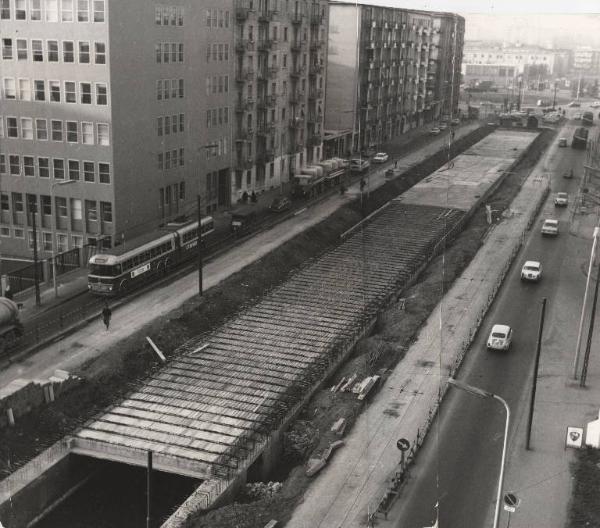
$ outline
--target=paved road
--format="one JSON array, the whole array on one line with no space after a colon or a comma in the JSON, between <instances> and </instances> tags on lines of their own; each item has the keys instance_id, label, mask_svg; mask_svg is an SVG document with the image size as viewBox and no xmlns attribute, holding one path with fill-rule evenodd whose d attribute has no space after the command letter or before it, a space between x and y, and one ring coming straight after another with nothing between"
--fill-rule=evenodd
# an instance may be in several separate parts
<instances>
[{"instance_id":1,"label":"paved road","mask_svg":"<svg viewBox=\"0 0 600 528\"><path fill-rule=\"evenodd\" d=\"M573 264L570 260L571 246L567 228L570 218L570 210L555 210L550 199L541 216L554 216L561 221L562 233L557 239L544 239L539 235L540 220L535 224L525 245L482 326L482 330L476 338L460 373L461 380L500 395L506 399L514 416L513 424L522 419L527 411L530 386L530 375L534 359L541 298L548 298L548 307L545 336L549 335L560 321L559 308L554 306L554 301L563 290L577 291L582 279L581 274L565 273ZM440 501L440 527L457 528L486 526L494 503L504 424L504 411L497 402L479 399L459 391L450 391L442 406L440 416L432 428L427 443L419 454L413 473L413 480L403 493L395 519L397 527L408 528L431 525L435 517L434 505ZM561 174L574 166L576 174L581 174L585 152L559 148L546 158L546 165L553 174L552 191L567 191L574 197L580 179L564 180ZM515 341L509 353L486 352L485 343L490 327L497 322L510 325L515 330ZM528 259L539 260L544 264L544 278L540 284L522 284L519 279L521 263ZM578 312L580 298L571 296L568 305L561 304L560 310ZM562 135L571 136L569 123Z\"/></svg>"}]
</instances>

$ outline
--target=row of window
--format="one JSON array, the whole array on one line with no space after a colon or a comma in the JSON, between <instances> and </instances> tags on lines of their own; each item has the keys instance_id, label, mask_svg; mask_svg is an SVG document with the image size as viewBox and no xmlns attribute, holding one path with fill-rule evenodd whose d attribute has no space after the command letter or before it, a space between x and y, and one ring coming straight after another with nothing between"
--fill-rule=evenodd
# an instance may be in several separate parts
<instances>
[{"instance_id":1,"label":"row of window","mask_svg":"<svg viewBox=\"0 0 600 528\"><path fill-rule=\"evenodd\" d=\"M156 81L156 92L157 100L165 100L179 98L184 98L184 79L161 79Z\"/></svg>"},{"instance_id":2,"label":"row of window","mask_svg":"<svg viewBox=\"0 0 600 528\"><path fill-rule=\"evenodd\" d=\"M0 19L5 20L20 20L41 21L42 19L48 22L88 22L92 21L98 23L105 22L106 14L106 0L0 0Z\"/></svg>"},{"instance_id":3,"label":"row of window","mask_svg":"<svg viewBox=\"0 0 600 528\"><path fill-rule=\"evenodd\" d=\"M55 119L50 119L50 131L48 127L48 120L44 118L16 117L6 117L6 133L4 126L4 120L0 115L0 137L17 138L28 140L46 141L50 140L58 142L66 141L74 144L110 146L110 129L107 123L96 123L88 122L66 121Z\"/></svg>"},{"instance_id":4,"label":"row of window","mask_svg":"<svg viewBox=\"0 0 600 528\"><path fill-rule=\"evenodd\" d=\"M205 148L206 155L206 159L210 159L228 154L228 138L224 137L217 140L211 146L211 148Z\"/></svg>"},{"instance_id":5,"label":"row of window","mask_svg":"<svg viewBox=\"0 0 600 528\"><path fill-rule=\"evenodd\" d=\"M229 61L229 44L210 44L207 46L206 61L209 62L225 62Z\"/></svg>"},{"instance_id":6,"label":"row of window","mask_svg":"<svg viewBox=\"0 0 600 528\"><path fill-rule=\"evenodd\" d=\"M185 127L184 123L185 121L185 117L183 113L168 116L156 117L157 131L158 136L168 135L173 134L184 132Z\"/></svg>"},{"instance_id":7,"label":"row of window","mask_svg":"<svg viewBox=\"0 0 600 528\"><path fill-rule=\"evenodd\" d=\"M35 79L32 84L31 79L17 79L5 77L3 81L3 98L9 100L35 101L42 102L46 101L59 103L63 102L68 103L93 104L104 106L108 105L108 88L106 83L99 83L67 81L52 80L48 81Z\"/></svg>"},{"instance_id":8,"label":"row of window","mask_svg":"<svg viewBox=\"0 0 600 528\"><path fill-rule=\"evenodd\" d=\"M61 57L63 63L75 63L77 58L78 64L92 64L92 58L95 64L106 64L106 44L103 42L93 42L93 51L91 41L73 41L69 40L63 41L53 40L29 39L22 39L2 38L2 56L3 60L11 60L16 58L19 61L28 61L30 56L33 62L44 62L44 57L47 62L54 63L61 62Z\"/></svg>"},{"instance_id":9,"label":"row of window","mask_svg":"<svg viewBox=\"0 0 600 528\"><path fill-rule=\"evenodd\" d=\"M228 10L206 9L206 27L213 28L229 28L230 24L230 13Z\"/></svg>"},{"instance_id":10,"label":"row of window","mask_svg":"<svg viewBox=\"0 0 600 528\"><path fill-rule=\"evenodd\" d=\"M213 127L229 123L229 107L221 107L219 108L210 109L206 111L206 124L207 128Z\"/></svg>"},{"instance_id":11,"label":"row of window","mask_svg":"<svg viewBox=\"0 0 600 528\"><path fill-rule=\"evenodd\" d=\"M38 231L37 234L38 241L37 242L38 250L42 250L48 252L52 252L52 232ZM24 239L24 229L16 227L12 231L10 226L0 225L0 236L18 239ZM56 245L58 253L66 252L68 249L68 235L61 233L56 233ZM74 248L83 246L83 236L71 234L71 247ZM33 249L33 230L28 230L28 239L29 249ZM14 236L10 235L14 232Z\"/></svg>"},{"instance_id":12,"label":"row of window","mask_svg":"<svg viewBox=\"0 0 600 528\"><path fill-rule=\"evenodd\" d=\"M159 6L161 5L155 7L155 21L156 25L169 26L176 26L183 27L184 23L184 8L177 6Z\"/></svg>"},{"instance_id":13,"label":"row of window","mask_svg":"<svg viewBox=\"0 0 600 528\"><path fill-rule=\"evenodd\" d=\"M184 43L157 43L155 46L156 63L184 63Z\"/></svg>"},{"instance_id":14,"label":"row of window","mask_svg":"<svg viewBox=\"0 0 600 528\"><path fill-rule=\"evenodd\" d=\"M158 153L157 158L157 168L160 170L168 170L177 168L185 165L185 155L184 148L179 148L160 153Z\"/></svg>"},{"instance_id":15,"label":"row of window","mask_svg":"<svg viewBox=\"0 0 600 528\"><path fill-rule=\"evenodd\" d=\"M63 180L67 179L75 181L82 180L89 183L96 183L111 184L111 179L110 163L102 162L71 160L65 160L60 158L37 157L28 155L8 154L8 166L5 154L0 154L0 175L36 177L48 179L52 176L56 180Z\"/></svg>"},{"instance_id":16,"label":"row of window","mask_svg":"<svg viewBox=\"0 0 600 528\"><path fill-rule=\"evenodd\" d=\"M220 93L229 93L229 75L224 76L210 76L206 78L206 94L208 95Z\"/></svg>"}]
</instances>

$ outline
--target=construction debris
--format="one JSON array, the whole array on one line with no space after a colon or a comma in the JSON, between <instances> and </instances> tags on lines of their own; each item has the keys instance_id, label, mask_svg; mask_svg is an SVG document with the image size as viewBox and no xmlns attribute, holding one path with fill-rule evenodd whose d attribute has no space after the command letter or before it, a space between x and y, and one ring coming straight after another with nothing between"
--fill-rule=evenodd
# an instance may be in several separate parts
<instances>
[{"instance_id":1,"label":"construction debris","mask_svg":"<svg viewBox=\"0 0 600 528\"><path fill-rule=\"evenodd\" d=\"M340 418L332 425L331 430L334 433L339 436L343 436L346 426L347 423L345 418Z\"/></svg>"},{"instance_id":2,"label":"construction debris","mask_svg":"<svg viewBox=\"0 0 600 528\"><path fill-rule=\"evenodd\" d=\"M312 458L308 460L306 474L309 477L311 477L320 471L327 463L333 452L344 444L344 440L337 440L339 441L332 442L320 458Z\"/></svg>"},{"instance_id":3,"label":"construction debris","mask_svg":"<svg viewBox=\"0 0 600 528\"><path fill-rule=\"evenodd\" d=\"M353 392L358 394L358 400L364 400L368 395L372 388L376 385L380 378L381 377L377 375L373 375L364 379L359 383L355 385L352 391Z\"/></svg>"},{"instance_id":4,"label":"construction debris","mask_svg":"<svg viewBox=\"0 0 600 528\"><path fill-rule=\"evenodd\" d=\"M282 483L278 482L271 482L266 483L262 482L258 482L250 483L246 484L246 494L249 499L256 500L272 496L280 491L282 487Z\"/></svg>"}]
</instances>

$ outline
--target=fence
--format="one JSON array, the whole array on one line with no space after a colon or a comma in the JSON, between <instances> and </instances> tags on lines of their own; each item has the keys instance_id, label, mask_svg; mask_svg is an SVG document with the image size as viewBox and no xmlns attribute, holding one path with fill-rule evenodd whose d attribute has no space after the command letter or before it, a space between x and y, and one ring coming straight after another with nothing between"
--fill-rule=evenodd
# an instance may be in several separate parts
<instances>
[{"instance_id":1,"label":"fence","mask_svg":"<svg viewBox=\"0 0 600 528\"><path fill-rule=\"evenodd\" d=\"M10 284L10 289L13 295L26 289L34 287L35 283L35 267L33 263L17 270L10 272L7 276L9 286ZM44 268L43 263L38 261L37 265L39 282L44 282Z\"/></svg>"}]
</instances>

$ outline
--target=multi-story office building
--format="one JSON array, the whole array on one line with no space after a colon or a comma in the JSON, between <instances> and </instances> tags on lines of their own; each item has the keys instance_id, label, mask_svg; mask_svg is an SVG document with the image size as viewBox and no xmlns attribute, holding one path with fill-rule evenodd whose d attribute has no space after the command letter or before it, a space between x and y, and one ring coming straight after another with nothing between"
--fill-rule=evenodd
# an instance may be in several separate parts
<instances>
[{"instance_id":1,"label":"multi-story office building","mask_svg":"<svg viewBox=\"0 0 600 528\"><path fill-rule=\"evenodd\" d=\"M236 60L235 81L234 172L232 180L232 196L239 198L244 192L259 191L275 187L288 180L294 169L314 160L320 160L324 112L323 106L326 65L327 21L328 17L327 2L320 0L236 0L234 41Z\"/></svg>"},{"instance_id":2,"label":"multi-story office building","mask_svg":"<svg viewBox=\"0 0 600 528\"><path fill-rule=\"evenodd\" d=\"M594 49L588 46L582 46L576 48L573 52L573 69L575 73L580 74L596 75L600 74L600 50Z\"/></svg>"},{"instance_id":3,"label":"multi-story office building","mask_svg":"<svg viewBox=\"0 0 600 528\"><path fill-rule=\"evenodd\" d=\"M328 154L343 155L346 151L379 146L413 128L434 120L457 109L464 28L464 19L456 15L337 2L330 4L330 16L325 128L334 145L328 149ZM346 131L344 140L336 135L339 131Z\"/></svg>"},{"instance_id":4,"label":"multi-story office building","mask_svg":"<svg viewBox=\"0 0 600 528\"><path fill-rule=\"evenodd\" d=\"M0 232L3 256L30 256L33 243L31 211L35 210L42 258L49 257L54 238L59 252L102 239L105 246L126 242L133 236L194 212L199 192L206 212L230 202L230 195L234 77L233 31L235 23L232 0L180 0L153 2L142 0L0 0L1 65L0 152Z\"/></svg>"}]
</instances>

